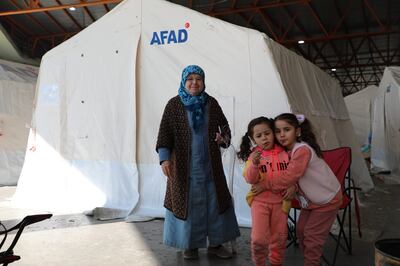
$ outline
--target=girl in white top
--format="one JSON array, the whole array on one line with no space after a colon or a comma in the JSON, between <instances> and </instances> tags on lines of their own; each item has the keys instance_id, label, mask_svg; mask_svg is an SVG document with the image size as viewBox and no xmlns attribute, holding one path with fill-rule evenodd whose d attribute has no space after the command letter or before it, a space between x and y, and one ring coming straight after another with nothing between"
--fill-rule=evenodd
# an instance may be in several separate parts
<instances>
[{"instance_id":1,"label":"girl in white top","mask_svg":"<svg viewBox=\"0 0 400 266\"><path fill-rule=\"evenodd\" d=\"M275 118L275 134L278 141L288 152L290 157L288 169L277 179L267 178L266 184L266 188L270 190L278 190L287 189L285 197L290 198L296 192L302 208L296 227L300 247L304 256L304 266L319 266L323 247L342 201L342 196L341 187L336 177L324 160L322 158L322 152L317 142L310 123L303 115L296 115L288 113L284 113ZM289 188L296 183L296 189Z\"/></svg>"}]
</instances>

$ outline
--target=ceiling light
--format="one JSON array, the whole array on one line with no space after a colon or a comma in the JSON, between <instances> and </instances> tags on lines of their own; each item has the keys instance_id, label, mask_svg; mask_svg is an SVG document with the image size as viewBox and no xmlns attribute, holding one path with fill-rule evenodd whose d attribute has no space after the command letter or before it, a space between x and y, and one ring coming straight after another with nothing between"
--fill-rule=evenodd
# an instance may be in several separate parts
<instances>
[{"instance_id":1,"label":"ceiling light","mask_svg":"<svg viewBox=\"0 0 400 266\"><path fill-rule=\"evenodd\" d=\"M71 11L75 11L76 9L76 8L72 6L73 7L69 7L70 12Z\"/></svg>"},{"instance_id":2,"label":"ceiling light","mask_svg":"<svg viewBox=\"0 0 400 266\"><path fill-rule=\"evenodd\" d=\"M336 68L332 68L331 71L335 72L336 70Z\"/></svg>"},{"instance_id":3,"label":"ceiling light","mask_svg":"<svg viewBox=\"0 0 400 266\"><path fill-rule=\"evenodd\" d=\"M304 44L305 41L304 40L300 40L299 39L298 44Z\"/></svg>"}]
</instances>

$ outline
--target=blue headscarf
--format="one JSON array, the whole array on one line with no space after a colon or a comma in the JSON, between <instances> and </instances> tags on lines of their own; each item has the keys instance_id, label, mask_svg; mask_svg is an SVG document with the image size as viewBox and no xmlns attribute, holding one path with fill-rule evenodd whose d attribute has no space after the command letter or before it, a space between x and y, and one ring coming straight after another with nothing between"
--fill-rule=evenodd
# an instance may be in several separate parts
<instances>
[{"instance_id":1,"label":"blue headscarf","mask_svg":"<svg viewBox=\"0 0 400 266\"><path fill-rule=\"evenodd\" d=\"M190 74L199 74L202 78L204 83L205 77L204 71L198 66L196 65L188 65L182 72L182 77L178 93L180 97L182 102L187 110L189 110L193 123L193 127L195 131L204 123L204 119L205 107L207 100L208 95L205 91L205 84L203 90L198 96L193 96L187 91L185 87L185 83L187 79Z\"/></svg>"}]
</instances>

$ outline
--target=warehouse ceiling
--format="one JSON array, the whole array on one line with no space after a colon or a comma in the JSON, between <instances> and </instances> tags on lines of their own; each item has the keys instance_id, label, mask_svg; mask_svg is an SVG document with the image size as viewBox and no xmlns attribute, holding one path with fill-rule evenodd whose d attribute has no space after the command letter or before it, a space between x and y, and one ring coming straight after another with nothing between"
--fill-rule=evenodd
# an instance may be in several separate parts
<instances>
[{"instance_id":1,"label":"warehouse ceiling","mask_svg":"<svg viewBox=\"0 0 400 266\"><path fill-rule=\"evenodd\" d=\"M400 65L400 0L211 0L173 0L172 2L238 25L255 29L265 33L271 38L306 58L324 70L338 80L343 89L343 94L348 95L373 84L379 84L385 66ZM118 4L122 0L0 0L0 22L12 40L23 54L32 58L39 58L47 51L76 34L100 18Z\"/></svg>"}]
</instances>

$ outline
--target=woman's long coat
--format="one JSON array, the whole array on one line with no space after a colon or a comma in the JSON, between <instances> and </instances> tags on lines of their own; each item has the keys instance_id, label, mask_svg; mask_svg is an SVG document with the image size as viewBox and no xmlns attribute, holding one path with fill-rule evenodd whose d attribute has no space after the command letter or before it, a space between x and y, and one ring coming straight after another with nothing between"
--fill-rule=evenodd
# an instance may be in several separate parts
<instances>
[{"instance_id":1,"label":"woman's long coat","mask_svg":"<svg viewBox=\"0 0 400 266\"><path fill-rule=\"evenodd\" d=\"M167 179L167 187L164 202L164 207L171 211L179 219L186 220L188 212L189 192L190 156L191 132L186 110L178 95L169 100L165 108L160 125L157 142L156 149L162 148L168 148L171 152L171 159L173 167L172 177ZM215 142L216 133L219 132L219 128L223 129L224 135L230 139L230 131L227 120L223 113L221 108L215 98L208 96L208 106L209 110L208 127L208 142L211 164L212 174L216 188L217 196L217 201L219 212L222 213L232 205L230 193L228 189L223 169L219 145Z\"/></svg>"}]
</instances>

